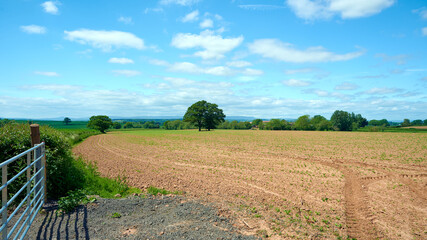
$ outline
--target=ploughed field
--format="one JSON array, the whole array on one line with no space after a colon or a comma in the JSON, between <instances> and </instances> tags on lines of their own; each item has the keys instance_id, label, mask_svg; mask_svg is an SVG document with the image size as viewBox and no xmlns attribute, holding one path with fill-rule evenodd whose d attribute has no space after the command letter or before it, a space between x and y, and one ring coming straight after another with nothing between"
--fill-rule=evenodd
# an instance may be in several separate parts
<instances>
[{"instance_id":1,"label":"ploughed field","mask_svg":"<svg viewBox=\"0 0 427 240\"><path fill-rule=\"evenodd\" d=\"M125 176L130 185L141 188L154 186L173 191L182 191L188 196L192 196L216 203L235 217L244 231L279 238L312 238L403 239L427 239L427 133L389 133L278 131L220 130L200 132L192 130L140 130L115 132L90 137L72 150L75 154L96 163L102 175L110 177Z\"/></svg>"}]
</instances>

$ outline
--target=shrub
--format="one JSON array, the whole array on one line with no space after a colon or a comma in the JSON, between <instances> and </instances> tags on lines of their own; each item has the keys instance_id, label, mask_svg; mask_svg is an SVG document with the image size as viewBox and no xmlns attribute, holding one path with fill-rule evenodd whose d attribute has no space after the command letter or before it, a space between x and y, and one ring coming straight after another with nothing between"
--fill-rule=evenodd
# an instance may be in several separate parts
<instances>
[{"instance_id":1,"label":"shrub","mask_svg":"<svg viewBox=\"0 0 427 240\"><path fill-rule=\"evenodd\" d=\"M71 153L71 145L66 136L62 133L54 129L47 126L40 126L40 135L41 141L44 141L46 145L47 182L47 189L48 197L55 199L65 195L69 191L82 187L84 179L82 171L75 167ZM0 128L0 162L3 162L14 156L31 148L30 127L26 124L9 123ZM23 157L8 166L8 179L20 171L26 164L26 158ZM9 192L14 193L25 184L26 180L25 173L11 184Z\"/></svg>"}]
</instances>

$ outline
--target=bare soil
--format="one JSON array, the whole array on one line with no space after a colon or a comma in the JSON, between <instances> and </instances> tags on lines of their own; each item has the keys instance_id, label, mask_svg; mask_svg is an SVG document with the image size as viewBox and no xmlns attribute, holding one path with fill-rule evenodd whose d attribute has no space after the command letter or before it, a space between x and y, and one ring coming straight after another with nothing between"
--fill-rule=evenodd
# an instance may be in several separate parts
<instances>
[{"instance_id":1,"label":"bare soil","mask_svg":"<svg viewBox=\"0 0 427 240\"><path fill-rule=\"evenodd\" d=\"M272 238L315 238L400 239L427 239L426 221L427 217L427 135L422 133L380 133L265 131L219 131L199 133L195 131L135 131L110 133L91 137L74 149L75 154L96 163L102 175L110 177L126 176L130 185L144 189L150 185L176 191L184 191L187 195L229 210L238 227L248 234L268 235Z\"/></svg>"}]
</instances>

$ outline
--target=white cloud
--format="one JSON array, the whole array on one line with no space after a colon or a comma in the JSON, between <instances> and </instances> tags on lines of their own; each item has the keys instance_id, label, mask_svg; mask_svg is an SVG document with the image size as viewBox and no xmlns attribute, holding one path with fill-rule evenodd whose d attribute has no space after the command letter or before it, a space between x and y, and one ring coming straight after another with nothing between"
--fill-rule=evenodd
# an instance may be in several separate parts
<instances>
[{"instance_id":1,"label":"white cloud","mask_svg":"<svg viewBox=\"0 0 427 240\"><path fill-rule=\"evenodd\" d=\"M308 81L294 79L290 79L288 80L284 80L283 83L284 84L288 86L295 87L302 87L311 85L312 83Z\"/></svg>"},{"instance_id":2,"label":"white cloud","mask_svg":"<svg viewBox=\"0 0 427 240\"><path fill-rule=\"evenodd\" d=\"M336 14L340 15L344 19L365 17L373 15L378 13L394 4L396 0L360 0L356 1L352 0L286 0L288 5L295 13L299 17L307 20L320 19L326 19L331 17Z\"/></svg>"},{"instance_id":3,"label":"white cloud","mask_svg":"<svg viewBox=\"0 0 427 240\"><path fill-rule=\"evenodd\" d=\"M141 74L141 72L134 70L112 70L112 72L116 75L120 75L128 77L131 77L136 76Z\"/></svg>"},{"instance_id":4,"label":"white cloud","mask_svg":"<svg viewBox=\"0 0 427 240\"><path fill-rule=\"evenodd\" d=\"M363 55L364 51L355 52L343 54L338 54L328 51L324 48L320 46L314 47L310 47L304 50L300 50L296 49L293 45L288 43L284 43L277 39L260 39L255 41L249 45L249 50L253 53L258 54L266 58L270 58L281 61L288 62L298 63L315 62L323 62L344 61L352 59Z\"/></svg>"},{"instance_id":5,"label":"white cloud","mask_svg":"<svg viewBox=\"0 0 427 240\"><path fill-rule=\"evenodd\" d=\"M148 61L150 62L149 63L153 65L162 66L167 66L171 65L166 61L157 59L152 59Z\"/></svg>"},{"instance_id":6,"label":"white cloud","mask_svg":"<svg viewBox=\"0 0 427 240\"><path fill-rule=\"evenodd\" d=\"M163 5L169 5L174 4L184 6L190 6L194 4L199 2L201 0L160 0L160 4Z\"/></svg>"},{"instance_id":7,"label":"white cloud","mask_svg":"<svg viewBox=\"0 0 427 240\"><path fill-rule=\"evenodd\" d=\"M347 82L344 82L339 85L335 86L334 90L353 90L358 88L359 86L355 84Z\"/></svg>"},{"instance_id":8,"label":"white cloud","mask_svg":"<svg viewBox=\"0 0 427 240\"><path fill-rule=\"evenodd\" d=\"M52 14L58 14L58 9L57 5L61 4L60 3L56 1L55 2L51 1L47 1L41 4L41 5L43 8L45 12Z\"/></svg>"},{"instance_id":9,"label":"white cloud","mask_svg":"<svg viewBox=\"0 0 427 240\"><path fill-rule=\"evenodd\" d=\"M423 27L425 28L422 28L422 32L423 36L427 36L427 27Z\"/></svg>"},{"instance_id":10,"label":"white cloud","mask_svg":"<svg viewBox=\"0 0 427 240\"><path fill-rule=\"evenodd\" d=\"M29 25L25 26L22 26L20 27L22 31L30 34L42 34L46 33L46 28L41 26L35 25Z\"/></svg>"},{"instance_id":11,"label":"white cloud","mask_svg":"<svg viewBox=\"0 0 427 240\"><path fill-rule=\"evenodd\" d=\"M202 71L206 74L208 74L218 76L230 76L234 74L234 72L229 68L225 66L217 66L215 67L207 68Z\"/></svg>"},{"instance_id":12,"label":"white cloud","mask_svg":"<svg viewBox=\"0 0 427 240\"><path fill-rule=\"evenodd\" d=\"M250 66L252 65L252 63L245 61L230 61L232 62L227 62L226 64L231 67L236 67L238 68Z\"/></svg>"},{"instance_id":13,"label":"white cloud","mask_svg":"<svg viewBox=\"0 0 427 240\"><path fill-rule=\"evenodd\" d=\"M188 73L197 74L202 72L201 68L194 64L189 62L179 62L171 65L168 70L170 71L177 72L184 72Z\"/></svg>"},{"instance_id":14,"label":"white cloud","mask_svg":"<svg viewBox=\"0 0 427 240\"><path fill-rule=\"evenodd\" d=\"M35 71L34 74L39 75L41 75L51 77L58 77L59 75L58 73L54 72L47 72Z\"/></svg>"},{"instance_id":15,"label":"white cloud","mask_svg":"<svg viewBox=\"0 0 427 240\"><path fill-rule=\"evenodd\" d=\"M164 11L164 9L160 7L156 7L158 8L146 8L144 11L145 14L150 13L148 12L160 13Z\"/></svg>"},{"instance_id":16,"label":"white cloud","mask_svg":"<svg viewBox=\"0 0 427 240\"><path fill-rule=\"evenodd\" d=\"M117 48L126 47L140 49L140 50L146 48L144 44L144 40L138 37L131 33L118 31L91 30L87 29L79 29L81 30L69 31L64 31L65 35L65 39L70 41L74 41L81 44L88 44L93 46L93 47L102 49L104 51L111 51L113 47Z\"/></svg>"},{"instance_id":17,"label":"white cloud","mask_svg":"<svg viewBox=\"0 0 427 240\"><path fill-rule=\"evenodd\" d=\"M184 22L190 22L197 21L198 19L199 11L197 10L194 11L189 13L183 17L181 21Z\"/></svg>"},{"instance_id":18,"label":"white cloud","mask_svg":"<svg viewBox=\"0 0 427 240\"><path fill-rule=\"evenodd\" d=\"M365 94L376 95L380 95L391 94L399 92L403 91L401 90L403 89L393 88L383 87L385 88L372 88L364 92Z\"/></svg>"},{"instance_id":19,"label":"white cloud","mask_svg":"<svg viewBox=\"0 0 427 240\"><path fill-rule=\"evenodd\" d=\"M200 67L195 64L188 62L180 62L172 64L171 64L168 70L174 72L181 72L195 74L206 74L218 76L226 76L235 75L234 71L229 68L224 66L220 66L204 68Z\"/></svg>"},{"instance_id":20,"label":"white cloud","mask_svg":"<svg viewBox=\"0 0 427 240\"><path fill-rule=\"evenodd\" d=\"M258 76L263 74L265 73L261 70L249 68L247 68L243 70L242 73L242 74L247 75L254 76Z\"/></svg>"},{"instance_id":21,"label":"white cloud","mask_svg":"<svg viewBox=\"0 0 427 240\"><path fill-rule=\"evenodd\" d=\"M118 19L119 22L123 22L125 24L132 24L133 22L131 17L124 17L122 16L119 18Z\"/></svg>"},{"instance_id":22,"label":"white cloud","mask_svg":"<svg viewBox=\"0 0 427 240\"><path fill-rule=\"evenodd\" d=\"M200 23L200 27L203 28L212 28L213 26L213 21L210 19L206 19Z\"/></svg>"},{"instance_id":23,"label":"white cloud","mask_svg":"<svg viewBox=\"0 0 427 240\"><path fill-rule=\"evenodd\" d=\"M200 35L188 33L179 33L174 36L172 40L171 45L175 47L180 49L199 48L203 48L203 51L198 51L193 55L200 57L204 59L220 59L224 57L224 54L232 50L241 44L243 40L243 35L235 38L224 38L220 35L214 35L213 31L206 30L202 32L201 31Z\"/></svg>"},{"instance_id":24,"label":"white cloud","mask_svg":"<svg viewBox=\"0 0 427 240\"><path fill-rule=\"evenodd\" d=\"M107 61L110 63L128 64L133 64L134 62L133 60L126 58L118 58L112 57L114 58L111 58Z\"/></svg>"}]
</instances>

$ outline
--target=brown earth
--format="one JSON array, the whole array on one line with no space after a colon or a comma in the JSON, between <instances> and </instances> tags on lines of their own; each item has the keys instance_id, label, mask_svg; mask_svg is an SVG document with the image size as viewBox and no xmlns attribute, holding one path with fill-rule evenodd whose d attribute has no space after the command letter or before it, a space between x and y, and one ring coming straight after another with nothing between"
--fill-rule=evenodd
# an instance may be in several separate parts
<instances>
[{"instance_id":1,"label":"brown earth","mask_svg":"<svg viewBox=\"0 0 427 240\"><path fill-rule=\"evenodd\" d=\"M240 222L240 227L251 233L266 234L274 238L327 238L388 239L427 239L427 196L426 192L427 182L427 135L422 133L378 133L267 131L218 131L211 132L181 131L149 131L117 132L91 137L75 148L74 153L91 162L96 162L102 175L110 177L125 176L132 186L145 188L151 185L167 189L184 191L188 195L218 204L222 209L229 209Z\"/></svg>"}]
</instances>

